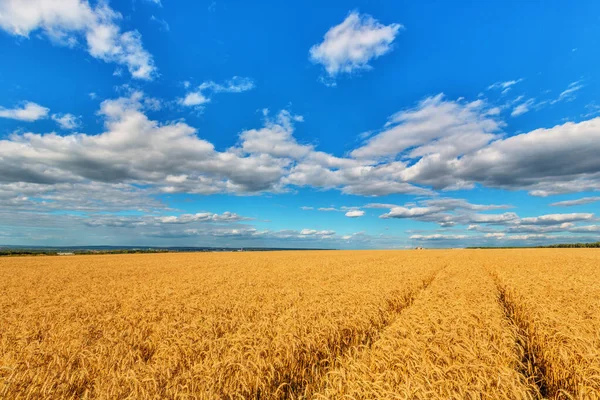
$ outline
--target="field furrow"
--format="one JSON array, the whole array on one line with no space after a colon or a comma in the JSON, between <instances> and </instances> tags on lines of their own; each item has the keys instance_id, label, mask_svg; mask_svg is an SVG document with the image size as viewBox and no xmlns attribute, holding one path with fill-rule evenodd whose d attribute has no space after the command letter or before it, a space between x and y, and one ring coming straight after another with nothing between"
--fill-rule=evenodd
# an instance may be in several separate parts
<instances>
[{"instance_id":1,"label":"field furrow","mask_svg":"<svg viewBox=\"0 0 600 400\"><path fill-rule=\"evenodd\" d=\"M600 290L598 269L600 265L597 251L583 250L575 254L563 251L552 251L552 263L538 253L524 253L518 258L497 257L502 260L501 268L495 265L490 268L496 276L505 304L528 346L531 360L530 370L537 378L540 386L549 399L600 399Z\"/></svg>"},{"instance_id":2,"label":"field furrow","mask_svg":"<svg viewBox=\"0 0 600 400\"><path fill-rule=\"evenodd\" d=\"M464 399L468 398L511 399L532 399L540 397L535 384L522 374L522 352L518 345L517 332L507 321L500 306L494 284L483 268L466 258L457 257L457 261L441 272L437 278L412 306L404 311L394 324L384 331L379 340L370 347L365 347L340 360L336 369L329 373L323 387L314 398L331 398Z\"/></svg>"}]
</instances>

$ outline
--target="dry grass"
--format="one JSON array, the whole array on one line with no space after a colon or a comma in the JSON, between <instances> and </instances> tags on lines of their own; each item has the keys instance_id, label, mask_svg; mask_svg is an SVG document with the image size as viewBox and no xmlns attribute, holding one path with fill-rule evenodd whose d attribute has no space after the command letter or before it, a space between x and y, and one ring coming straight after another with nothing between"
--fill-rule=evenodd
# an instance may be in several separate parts
<instances>
[{"instance_id":1,"label":"dry grass","mask_svg":"<svg viewBox=\"0 0 600 400\"><path fill-rule=\"evenodd\" d=\"M600 305L599 251L579 250L302 252L130 255L1 258L0 263L0 398L377 398L540 398L540 392L556 399L568 393L575 398L594 398L598 393Z\"/></svg>"}]
</instances>

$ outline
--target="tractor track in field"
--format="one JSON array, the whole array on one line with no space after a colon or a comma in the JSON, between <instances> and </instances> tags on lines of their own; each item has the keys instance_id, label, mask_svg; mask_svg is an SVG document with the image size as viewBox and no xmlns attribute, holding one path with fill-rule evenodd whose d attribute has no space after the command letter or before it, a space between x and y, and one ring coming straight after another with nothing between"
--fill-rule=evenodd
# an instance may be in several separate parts
<instances>
[{"instance_id":1,"label":"tractor track in field","mask_svg":"<svg viewBox=\"0 0 600 400\"><path fill-rule=\"evenodd\" d=\"M278 387L274 397L271 393L252 393L247 396L255 399L268 398L279 398L284 399L297 398L301 399L310 398L308 387L314 388L320 376L325 376L336 364L336 360L348 353L353 347L361 347L367 350L378 340L384 330L395 322L404 311L411 306L414 302L431 284L446 266L444 266L427 277L418 285L411 290L403 292L399 291L395 292L386 300L388 306L383 309L384 314L375 330L367 330L346 332L339 338L330 342L328 348L330 352L319 355L318 362L314 362L305 366L306 370L310 371L309 378L299 382L288 370L281 370L281 377L273 387Z\"/></svg>"},{"instance_id":2,"label":"tractor track in field","mask_svg":"<svg viewBox=\"0 0 600 400\"><path fill-rule=\"evenodd\" d=\"M517 310L517 306L509 294L507 289L501 282L497 276L491 275L494 281L498 292L498 301L502 309L509 324L514 327L517 333L516 342L516 346L521 349L522 355L521 364L518 372L523 375L527 382L533 383L539 398L544 399L552 397L552 393L548 386L546 378L546 366L540 362L539 350L536 347L531 333L527 328L527 323L520 316Z\"/></svg>"}]
</instances>

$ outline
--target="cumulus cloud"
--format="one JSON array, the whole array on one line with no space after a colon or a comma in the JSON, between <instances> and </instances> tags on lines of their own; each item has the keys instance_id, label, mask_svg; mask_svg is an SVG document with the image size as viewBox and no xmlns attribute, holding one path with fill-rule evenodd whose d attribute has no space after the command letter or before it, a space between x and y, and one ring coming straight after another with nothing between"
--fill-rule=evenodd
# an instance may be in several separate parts
<instances>
[{"instance_id":1,"label":"cumulus cloud","mask_svg":"<svg viewBox=\"0 0 600 400\"><path fill-rule=\"evenodd\" d=\"M573 242L578 240L589 241L595 240L593 236L585 237L575 237L570 234L575 233L591 234L600 231L600 225L575 225L579 223L594 221L594 213L551 214L532 217L520 218L516 213L505 213L496 215L482 214L463 215L456 219L461 224L468 222L474 222L468 226L466 230L483 233L483 236L469 236L469 239L480 240L478 245L486 245L485 239L491 239L518 242L523 245L530 241L535 241L548 243ZM436 237L440 234L434 233L426 236Z\"/></svg>"},{"instance_id":2,"label":"cumulus cloud","mask_svg":"<svg viewBox=\"0 0 600 400\"><path fill-rule=\"evenodd\" d=\"M342 23L331 28L327 31L322 42L310 48L310 60L314 63L323 65L329 77L334 77L340 73L348 73L371 68L368 62L391 51L394 39L403 26L396 23L384 25L369 15L352 11Z\"/></svg>"},{"instance_id":3,"label":"cumulus cloud","mask_svg":"<svg viewBox=\"0 0 600 400\"><path fill-rule=\"evenodd\" d=\"M212 81L208 81L204 82L196 88L196 90L188 92L185 97L179 100L180 104L187 106L201 106L211 101L212 94L219 93L240 93L245 91L252 90L255 86L254 81L249 78L235 76L221 85ZM189 83L188 85L185 87L189 87Z\"/></svg>"},{"instance_id":4,"label":"cumulus cloud","mask_svg":"<svg viewBox=\"0 0 600 400\"><path fill-rule=\"evenodd\" d=\"M136 182L159 186L165 192L185 191L199 193L260 191L274 188L281 178L286 162L264 155L238 155L231 152L217 152L211 143L197 137L195 129L182 122L174 122L163 125L151 120L141 111L143 94L134 91L131 96L102 102L99 114L105 118L106 131L98 135L77 134L60 136L53 133L45 134L23 133L0 141L0 182L12 182L51 183L95 181L110 183Z\"/></svg>"},{"instance_id":5,"label":"cumulus cloud","mask_svg":"<svg viewBox=\"0 0 600 400\"><path fill-rule=\"evenodd\" d=\"M288 110L283 110L274 119L266 118L264 127L260 129L251 129L240 133L241 151L251 154L265 154L277 158L288 158L296 160L300 159L306 156L313 150L312 146L298 144L293 136L294 127L293 122L303 122L302 116L292 115Z\"/></svg>"},{"instance_id":6,"label":"cumulus cloud","mask_svg":"<svg viewBox=\"0 0 600 400\"><path fill-rule=\"evenodd\" d=\"M362 210L352 210L345 213L345 217L356 218L364 216L365 212Z\"/></svg>"},{"instance_id":7,"label":"cumulus cloud","mask_svg":"<svg viewBox=\"0 0 600 400\"><path fill-rule=\"evenodd\" d=\"M387 213L380 216L380 218L416 218L421 217L433 214L442 211L442 210L438 208L428 207L416 207L412 208L402 207L398 206L393 208Z\"/></svg>"},{"instance_id":8,"label":"cumulus cloud","mask_svg":"<svg viewBox=\"0 0 600 400\"><path fill-rule=\"evenodd\" d=\"M501 131L503 123L487 113L485 102L448 101L440 95L428 98L413 109L402 111L391 117L386 127L348 155L340 157L320 151L312 144L299 143L294 136L296 127L304 118L284 110L272 116L265 112L263 127L240 131L237 143L223 151L217 151L209 141L202 139L198 131L182 121L161 122L150 119L143 111L151 108L148 97L138 91L129 90L127 96L102 102L98 113L105 123L105 132L98 134L81 133L65 135L17 132L0 141L0 183L71 184L99 183L141 185L162 193L197 193L201 194L281 192L296 187L339 190L343 193L366 196L378 196L392 194L434 195L433 189L443 190L468 189L476 184L507 189L528 189L533 196L575 191L600 189L600 166L598 162L600 118L538 130L506 138ZM388 218L417 217L446 226L475 223L487 217L477 216L478 212L508 208L504 205L475 205L459 199L433 198L414 206L391 205Z\"/></svg>"},{"instance_id":9,"label":"cumulus cloud","mask_svg":"<svg viewBox=\"0 0 600 400\"><path fill-rule=\"evenodd\" d=\"M417 158L425 156L439 154L448 158L476 150L488 144L502 128L503 124L494 117L485 113L488 107L484 101L478 100L471 102L445 100L443 93L423 100L414 108L396 113L390 117L383 130L372 137L362 146L350 153L355 157L365 159L394 156L407 150L406 158Z\"/></svg>"},{"instance_id":10,"label":"cumulus cloud","mask_svg":"<svg viewBox=\"0 0 600 400\"><path fill-rule=\"evenodd\" d=\"M0 118L4 118L30 122L45 118L47 117L49 110L48 108L39 105L33 102L26 102L22 105L11 109L3 107L0 107Z\"/></svg>"},{"instance_id":11,"label":"cumulus cloud","mask_svg":"<svg viewBox=\"0 0 600 400\"><path fill-rule=\"evenodd\" d=\"M80 118L72 114L67 113L65 114L52 114L51 118L63 129L68 130L72 130L78 128L80 125Z\"/></svg>"},{"instance_id":12,"label":"cumulus cloud","mask_svg":"<svg viewBox=\"0 0 600 400\"><path fill-rule=\"evenodd\" d=\"M521 224L530 225L552 225L570 222L574 222L590 220L595 216L591 213L571 213L569 214L551 214L534 217L521 218L520 222Z\"/></svg>"},{"instance_id":13,"label":"cumulus cloud","mask_svg":"<svg viewBox=\"0 0 600 400\"><path fill-rule=\"evenodd\" d=\"M0 183L24 182L42 184L101 182L111 184L121 183L146 185L165 193L181 192L207 194L218 193L236 193L281 192L289 185L334 188L350 192L377 177L383 187L386 180L394 179L387 174L389 167L365 167L354 160L336 157L314 150L313 146L298 144L293 137L294 125L303 119L284 110L272 118L266 114L264 128L241 131L238 144L222 152L216 151L211 143L198 137L196 130L182 121L159 123L148 118L143 111L147 106L143 93L131 90L128 96L102 102L98 113L105 121L105 132L94 135L80 133L60 136L54 133L41 134L28 132L16 133L0 142ZM398 183L402 190L423 193L428 191L403 183ZM330 168L337 170L318 174Z\"/></svg>"},{"instance_id":14,"label":"cumulus cloud","mask_svg":"<svg viewBox=\"0 0 600 400\"><path fill-rule=\"evenodd\" d=\"M591 233L596 232L600 232L600 225L584 225L586 226L581 226L573 227L568 230L571 232L578 232L585 233L589 232Z\"/></svg>"},{"instance_id":15,"label":"cumulus cloud","mask_svg":"<svg viewBox=\"0 0 600 400\"><path fill-rule=\"evenodd\" d=\"M28 37L32 32L41 31L55 44L73 47L77 46L80 40L84 40L89 54L94 57L104 61L126 66L134 78L150 80L156 75L152 56L143 48L140 32L134 31L122 32L118 24L122 17L119 13L110 8L107 2L100 1L93 8L87 0L7 0L0 3L0 28L15 36Z\"/></svg>"},{"instance_id":16,"label":"cumulus cloud","mask_svg":"<svg viewBox=\"0 0 600 400\"><path fill-rule=\"evenodd\" d=\"M290 229L278 230L258 229L247 222L250 219L234 213L199 213L208 215L197 219L195 213L193 220L182 223L163 222L163 217L154 213L149 214L95 213L40 213L40 210L16 212L3 209L0 205L0 219L7 234L5 240L26 240L32 243L51 245L67 242L74 243L89 244L88 240L95 244L140 245L166 246L171 245L234 247L275 247L336 248L352 246L371 247L387 247L394 244L390 238L375 237L362 233L355 233L344 239L333 230L305 228L300 230ZM184 220L190 219L184 214L170 214L169 216ZM135 236L126 231L135 229Z\"/></svg>"},{"instance_id":17,"label":"cumulus cloud","mask_svg":"<svg viewBox=\"0 0 600 400\"><path fill-rule=\"evenodd\" d=\"M84 225L95 227L123 227L128 228L144 226L149 227L165 227L181 225L207 226L204 224L235 224L241 221L247 221L252 219L232 212L225 212L221 214L206 212L201 213L173 215L166 216L136 215L127 216L117 215L96 215L88 217L84 220ZM189 230L194 228L186 228L183 232L189 234ZM176 231L170 230L171 233Z\"/></svg>"},{"instance_id":18,"label":"cumulus cloud","mask_svg":"<svg viewBox=\"0 0 600 400\"><path fill-rule=\"evenodd\" d=\"M466 186L478 183L486 186L507 189L526 189L536 196L600 189L600 159L595 156L600 149L600 117L576 123L570 122L547 129L540 129L506 138L496 140L478 150L464 154L460 157L444 157L441 153L422 158L408 168L404 175L411 182L430 185L437 189L451 188L460 185Z\"/></svg>"},{"instance_id":19,"label":"cumulus cloud","mask_svg":"<svg viewBox=\"0 0 600 400\"><path fill-rule=\"evenodd\" d=\"M202 238L203 242L214 240L222 246L226 240L231 240L235 244L241 244L245 246L271 247L275 246L294 247L306 247L333 248L345 242L341 237L331 230L321 230L309 229L295 230L291 229L279 230L259 230L254 227L246 225L240 225L235 227L206 226L194 228L188 228L181 230L170 230L161 229L148 231L147 236L165 239ZM358 236L352 237L359 242L364 243L368 241Z\"/></svg>"},{"instance_id":20,"label":"cumulus cloud","mask_svg":"<svg viewBox=\"0 0 600 400\"><path fill-rule=\"evenodd\" d=\"M406 206L401 206L386 204L367 204L364 208L382 208L386 206L391 206L390 211L381 215L380 218L387 219L411 219L419 221L437 223L441 228L446 228L461 225L467 225L467 230L490 234L485 236L499 238L511 233L533 233L537 234L555 232L590 232L594 230L582 230L574 224L594 220L594 214L590 213L552 214L522 218L514 212L507 212L496 214L482 213L477 211L504 209L510 207L506 205L488 205L472 204L462 199L443 198L437 199L421 200L418 205Z\"/></svg>"},{"instance_id":21,"label":"cumulus cloud","mask_svg":"<svg viewBox=\"0 0 600 400\"><path fill-rule=\"evenodd\" d=\"M121 183L84 182L80 183L57 183L53 184L39 183L15 182L11 183L0 183L0 209L19 211L30 211L47 212L61 210L67 210L81 212L102 212L125 211L148 212L165 209L166 205L155 199L153 191L136 187L132 185Z\"/></svg>"},{"instance_id":22,"label":"cumulus cloud","mask_svg":"<svg viewBox=\"0 0 600 400\"><path fill-rule=\"evenodd\" d=\"M480 223L491 224L504 224L519 219L515 213L510 212L499 214L482 214L474 211L497 210L511 207L507 205L490 205L472 204L463 199L445 198L421 200L418 206L403 206L380 204L369 204L364 208L385 208L385 206L391 206L389 212L379 216L383 219L412 219L427 222L431 222L436 223L443 227L450 227L456 225L464 225Z\"/></svg>"}]
</instances>

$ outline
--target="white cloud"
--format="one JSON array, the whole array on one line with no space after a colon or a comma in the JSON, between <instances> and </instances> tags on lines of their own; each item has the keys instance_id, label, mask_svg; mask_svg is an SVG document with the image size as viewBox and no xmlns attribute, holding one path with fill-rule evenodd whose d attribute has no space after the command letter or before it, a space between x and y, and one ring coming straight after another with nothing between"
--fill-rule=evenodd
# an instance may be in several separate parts
<instances>
[{"instance_id":1,"label":"white cloud","mask_svg":"<svg viewBox=\"0 0 600 400\"><path fill-rule=\"evenodd\" d=\"M80 125L80 118L72 114L67 113L65 114L52 114L51 118L62 128L68 130L72 130L78 128Z\"/></svg>"},{"instance_id":2,"label":"white cloud","mask_svg":"<svg viewBox=\"0 0 600 400\"><path fill-rule=\"evenodd\" d=\"M503 124L494 117L486 114L487 107L484 101L478 100L470 103L445 100L442 93L436 96L427 98L419 103L415 108L399 112L391 116L382 131L368 140L365 145L355 150L351 153L354 157L367 159L395 155L408 150L407 158L417 158L426 155L440 153L450 157L479 149L495 138Z\"/></svg>"},{"instance_id":3,"label":"white cloud","mask_svg":"<svg viewBox=\"0 0 600 400\"><path fill-rule=\"evenodd\" d=\"M415 240L421 240L425 241L434 240L460 240L467 239L470 237L466 235L439 234L422 235L418 234L419 235L414 235L410 236L410 239Z\"/></svg>"},{"instance_id":4,"label":"white cloud","mask_svg":"<svg viewBox=\"0 0 600 400\"><path fill-rule=\"evenodd\" d=\"M323 65L328 75L334 77L340 73L350 73L357 70L361 70L370 68L369 62L387 53L392 49L391 45L402 26L395 23L385 26L371 16L352 11L342 23L329 29L324 36L324 41L310 48L310 61Z\"/></svg>"},{"instance_id":5,"label":"white cloud","mask_svg":"<svg viewBox=\"0 0 600 400\"><path fill-rule=\"evenodd\" d=\"M331 230L321 230L307 229L303 229L300 231L300 235L307 236L331 236L335 234L335 231Z\"/></svg>"},{"instance_id":6,"label":"white cloud","mask_svg":"<svg viewBox=\"0 0 600 400\"><path fill-rule=\"evenodd\" d=\"M196 106L205 104L211 101L210 100L210 99L206 97L200 92L190 92L182 99L180 101L181 104L187 106Z\"/></svg>"},{"instance_id":7,"label":"white cloud","mask_svg":"<svg viewBox=\"0 0 600 400\"><path fill-rule=\"evenodd\" d=\"M511 116L514 117L519 116L528 112L529 112L532 107L535 103L535 99L531 98L533 99L529 99L522 103L514 107L511 113Z\"/></svg>"},{"instance_id":8,"label":"white cloud","mask_svg":"<svg viewBox=\"0 0 600 400\"><path fill-rule=\"evenodd\" d=\"M489 86L488 85L488 90L495 89L500 89L502 94L506 94L514 85L523 81L523 80L524 79L520 78L516 80L512 80L501 82L497 82Z\"/></svg>"},{"instance_id":9,"label":"white cloud","mask_svg":"<svg viewBox=\"0 0 600 400\"><path fill-rule=\"evenodd\" d=\"M437 189L472 185L476 182L487 187L518 189L526 189L536 196L600 189L600 159L596 156L600 150L600 117L576 123L570 122L547 129L541 129L497 140L473 152L465 152L458 157L446 157L442 154L434 154L422 158L409 167L403 174L406 180L419 184L430 185Z\"/></svg>"},{"instance_id":10,"label":"white cloud","mask_svg":"<svg viewBox=\"0 0 600 400\"><path fill-rule=\"evenodd\" d=\"M219 152L193 128L182 121L161 122L150 119L143 111L154 108L152 99L139 92L128 90L128 96L102 102L99 114L105 123L105 132L98 134L76 134L64 135L17 132L0 141L0 183L24 182L46 184L95 182L144 185L162 193L240 193L281 192L296 187L339 190L343 193L367 196L394 194L434 195L431 188L444 190L467 189L477 184L508 189L525 189L536 195L600 189L600 160L595 156L600 150L600 119L571 123L504 138L500 130L503 122L487 115L485 102L447 101L438 96L423 101L416 108L393 115L385 129L347 156L339 157L317 150L316 145L299 143L294 136L296 124L304 119L285 110L271 116L266 111L262 127L242 131L236 144ZM460 199L436 198L422 201L419 206L389 204L388 218L415 218L445 226L475 223L503 223L513 215L507 212L503 217L487 217L474 211L505 209L506 205L474 205Z\"/></svg>"},{"instance_id":11,"label":"white cloud","mask_svg":"<svg viewBox=\"0 0 600 400\"><path fill-rule=\"evenodd\" d=\"M314 207L306 206L301 206L300 208L303 210L314 210Z\"/></svg>"},{"instance_id":12,"label":"white cloud","mask_svg":"<svg viewBox=\"0 0 600 400\"><path fill-rule=\"evenodd\" d=\"M439 208L425 207L416 207L412 208L402 207L394 207L388 213L380 215L380 218L416 218L437 213L444 210Z\"/></svg>"},{"instance_id":13,"label":"white cloud","mask_svg":"<svg viewBox=\"0 0 600 400\"><path fill-rule=\"evenodd\" d=\"M504 224L509 222L513 222L518 220L518 214L511 212L499 214L474 214L466 218L464 223L475 223L498 224Z\"/></svg>"},{"instance_id":14,"label":"white cloud","mask_svg":"<svg viewBox=\"0 0 600 400\"><path fill-rule=\"evenodd\" d=\"M106 62L112 62L126 66L133 77L140 79L152 79L156 73L152 57L143 47L140 34L136 31L121 32L118 21L123 17L111 8L102 0L93 9L87 0L7 0L0 3L0 28L15 36L29 37L30 33L40 30L54 43L71 47L77 46L79 40L84 39L86 43L89 54Z\"/></svg>"},{"instance_id":15,"label":"white cloud","mask_svg":"<svg viewBox=\"0 0 600 400\"><path fill-rule=\"evenodd\" d=\"M272 157L298 159L303 158L313 151L313 147L308 145L302 145L297 143L293 136L293 123L303 121L301 116L292 115L288 110L282 110L273 121L266 115L266 122L264 127L260 129L253 129L244 131L240 134L241 148L244 152L251 154L267 154Z\"/></svg>"},{"instance_id":16,"label":"white cloud","mask_svg":"<svg viewBox=\"0 0 600 400\"><path fill-rule=\"evenodd\" d=\"M17 120L30 122L45 118L47 117L49 110L48 108L39 105L33 102L25 102L22 106L9 109L0 106L0 118L16 119Z\"/></svg>"},{"instance_id":17,"label":"white cloud","mask_svg":"<svg viewBox=\"0 0 600 400\"><path fill-rule=\"evenodd\" d=\"M235 76L223 84L219 84L212 81L207 81L198 86L196 90L187 93L184 98L179 100L180 104L187 106L200 106L210 102L211 100L211 95L217 93L239 93L251 90L255 87L254 81L249 78ZM191 85L187 81L183 83L186 90Z\"/></svg>"},{"instance_id":18,"label":"white cloud","mask_svg":"<svg viewBox=\"0 0 600 400\"><path fill-rule=\"evenodd\" d=\"M520 221L521 224L540 225L552 225L559 224L567 222L573 222L591 220L595 215L591 213L571 213L569 214L552 214L544 215L536 217L532 217L522 218Z\"/></svg>"},{"instance_id":19,"label":"white cloud","mask_svg":"<svg viewBox=\"0 0 600 400\"><path fill-rule=\"evenodd\" d=\"M363 208L382 209L391 209L399 206L395 204L379 203L370 203L363 206L362 205Z\"/></svg>"},{"instance_id":20,"label":"white cloud","mask_svg":"<svg viewBox=\"0 0 600 400\"><path fill-rule=\"evenodd\" d=\"M191 214L184 214L177 216L169 216L157 217L157 220L164 224L188 224L194 222L236 222L250 219L231 212L225 212L222 214L218 214L206 212L201 213Z\"/></svg>"},{"instance_id":21,"label":"white cloud","mask_svg":"<svg viewBox=\"0 0 600 400\"><path fill-rule=\"evenodd\" d=\"M580 226L574 227L569 229L569 231L574 232L580 232L584 233L589 232L600 232L600 225L588 225L586 226Z\"/></svg>"},{"instance_id":22,"label":"white cloud","mask_svg":"<svg viewBox=\"0 0 600 400\"><path fill-rule=\"evenodd\" d=\"M216 93L238 93L250 90L255 87L254 81L251 78L235 76L223 84L218 84L212 81L208 81L201 84L199 87L200 90L211 90Z\"/></svg>"},{"instance_id":23,"label":"white cloud","mask_svg":"<svg viewBox=\"0 0 600 400\"><path fill-rule=\"evenodd\" d=\"M364 216L365 212L362 210L352 210L345 213L345 217L356 218Z\"/></svg>"},{"instance_id":24,"label":"white cloud","mask_svg":"<svg viewBox=\"0 0 600 400\"><path fill-rule=\"evenodd\" d=\"M428 200L421 201L425 204L432 207L437 207L442 208L445 210L463 209L477 211L497 210L504 209L512 208L512 206L503 204L499 205L493 204L473 204L463 199L451 198L437 198Z\"/></svg>"},{"instance_id":25,"label":"white cloud","mask_svg":"<svg viewBox=\"0 0 600 400\"><path fill-rule=\"evenodd\" d=\"M16 211L29 210L39 212L45 211L68 210L82 212L134 211L148 212L166 208L166 206L152 197L152 192L147 189L141 189L128 184L118 183L85 182L77 183L38 183L14 182L12 183L0 183L0 210L4 208Z\"/></svg>"},{"instance_id":26,"label":"white cloud","mask_svg":"<svg viewBox=\"0 0 600 400\"><path fill-rule=\"evenodd\" d=\"M107 182L134 182L157 185L167 192L182 190L199 193L260 191L273 188L284 172L283 168L287 163L265 155L253 156L239 156L231 152L216 152L212 144L197 137L194 129L182 122L174 122L163 125L149 119L141 112L143 96L140 92L134 92L131 96L102 102L99 114L105 118L106 131L98 135L81 134L61 136L52 133L43 135L31 133L15 134L10 139L0 140L0 160L1 180L9 182L19 181L39 183L79 182L87 180ZM187 175L187 180L182 184L173 183L168 177Z\"/></svg>"},{"instance_id":27,"label":"white cloud","mask_svg":"<svg viewBox=\"0 0 600 400\"><path fill-rule=\"evenodd\" d=\"M168 23L163 19L158 18L153 15L152 15L150 19L151 21L156 23L159 25L160 29L166 32L170 31L170 27Z\"/></svg>"},{"instance_id":28,"label":"white cloud","mask_svg":"<svg viewBox=\"0 0 600 400\"><path fill-rule=\"evenodd\" d=\"M581 81L576 81L569 84L569 86L564 91L560 93L559 97L552 101L551 100L551 104L554 104L558 102L565 101L571 101L575 99L576 95L575 93L584 87L585 85L582 84Z\"/></svg>"},{"instance_id":29,"label":"white cloud","mask_svg":"<svg viewBox=\"0 0 600 400\"><path fill-rule=\"evenodd\" d=\"M600 196L595 196L597 197L586 197L578 199L572 200L563 201L552 203L551 202L550 206L562 206L567 207L581 205L589 204L600 201Z\"/></svg>"},{"instance_id":30,"label":"white cloud","mask_svg":"<svg viewBox=\"0 0 600 400\"><path fill-rule=\"evenodd\" d=\"M509 208L511 206L505 205L490 205L472 204L462 199L444 198L419 201L420 206L401 206L391 205L390 212L380 215L381 219L412 219L427 222L431 222L436 223L443 227L451 227L455 225L465 225L478 223L493 224L506 224L518 219L518 215L514 213L510 212L499 214L484 214L473 212L477 211L493 210ZM384 208L385 204L373 204L364 206L368 208Z\"/></svg>"}]
</instances>

